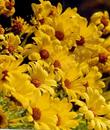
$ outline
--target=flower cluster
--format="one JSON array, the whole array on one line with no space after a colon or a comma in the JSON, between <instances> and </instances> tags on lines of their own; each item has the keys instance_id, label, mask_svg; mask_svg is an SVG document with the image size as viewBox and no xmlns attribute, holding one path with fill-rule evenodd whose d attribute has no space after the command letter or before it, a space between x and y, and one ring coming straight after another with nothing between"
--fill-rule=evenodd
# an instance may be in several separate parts
<instances>
[{"instance_id":1,"label":"flower cluster","mask_svg":"<svg viewBox=\"0 0 110 130\"><path fill-rule=\"evenodd\" d=\"M110 20L107 11L94 13L91 18L89 23L86 18L79 15L76 8L67 8L64 12L61 3L54 7L49 1L40 0L40 4L32 3L33 16L28 22L24 19L20 17L12 18L11 21L10 27L4 28L0 24L0 92L2 96L0 96L0 128L33 128L37 130L87 130L106 130L110 129L110 93L109 89L110 57ZM10 17L14 12L14 6L15 2L12 0L0 0L0 14ZM5 107L2 105L5 104Z\"/></svg>"}]
</instances>

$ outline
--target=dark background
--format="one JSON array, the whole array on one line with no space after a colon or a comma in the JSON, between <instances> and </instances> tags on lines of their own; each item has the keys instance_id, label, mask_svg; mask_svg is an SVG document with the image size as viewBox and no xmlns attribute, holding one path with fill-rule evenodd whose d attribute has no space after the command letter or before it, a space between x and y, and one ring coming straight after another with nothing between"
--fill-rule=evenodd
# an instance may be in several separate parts
<instances>
[{"instance_id":1,"label":"dark background","mask_svg":"<svg viewBox=\"0 0 110 130\"><path fill-rule=\"evenodd\" d=\"M57 5L58 2L62 3L64 11L67 7L77 7L78 9L78 13L83 16L89 19L93 12L99 11L100 10L105 11L103 10L108 10L110 14L110 0L50 0L53 5ZM30 19L32 14L31 3L39 3L39 1L37 0L15 0L15 5L16 11L14 15L15 16L20 16L26 19L27 20L29 20ZM10 26L10 18L7 18L3 16L0 16L0 24L2 24L4 26Z\"/></svg>"},{"instance_id":2,"label":"dark background","mask_svg":"<svg viewBox=\"0 0 110 130\"><path fill-rule=\"evenodd\" d=\"M90 17L92 13L100 10L108 10L110 13L110 0L50 0L52 4L56 5L59 2L61 2L63 6L64 11L66 8L70 6L71 7L77 7L78 9L78 13L88 18ZM37 0L22 0L22 2L19 1L21 0L15 0L16 6L16 14L14 15L19 15L24 17L28 16L27 17L32 14L31 5L31 3L39 3L39 1Z\"/></svg>"}]
</instances>

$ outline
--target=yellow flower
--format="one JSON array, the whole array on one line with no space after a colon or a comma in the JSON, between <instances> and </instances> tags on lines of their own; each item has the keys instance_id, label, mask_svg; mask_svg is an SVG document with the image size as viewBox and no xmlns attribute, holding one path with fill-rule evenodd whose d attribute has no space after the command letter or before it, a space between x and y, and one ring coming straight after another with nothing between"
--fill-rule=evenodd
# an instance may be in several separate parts
<instances>
[{"instance_id":1,"label":"yellow flower","mask_svg":"<svg viewBox=\"0 0 110 130\"><path fill-rule=\"evenodd\" d=\"M45 29L44 25L43 28L35 32L35 37L33 37L33 39L35 42L37 50L35 50L39 53L42 60L47 60L47 62L50 57L52 52L53 52L53 47L56 45L53 44L49 35L44 32L47 31L47 32L51 34L55 32L51 32L53 31L51 27L50 29L48 25L46 28L46 31Z\"/></svg>"},{"instance_id":2,"label":"yellow flower","mask_svg":"<svg viewBox=\"0 0 110 130\"><path fill-rule=\"evenodd\" d=\"M86 101L82 102L84 101L78 101L77 99L76 104L78 104L80 106L79 111L84 114L85 118L86 120L87 118L88 124L89 129L100 130L104 130L102 129L108 130L106 129L110 128L110 122L109 124L110 120L105 116L108 115L110 112L110 105L106 103L105 98L101 95L100 94L98 91L99 90L93 89L89 87L88 89L87 87L87 93L84 93L82 97L81 98Z\"/></svg>"},{"instance_id":3,"label":"yellow flower","mask_svg":"<svg viewBox=\"0 0 110 130\"><path fill-rule=\"evenodd\" d=\"M17 52L20 42L21 42L19 37L18 36L13 34L14 33L7 33L5 36L7 46L6 44L6 49L4 50L8 53L10 53Z\"/></svg>"},{"instance_id":4,"label":"yellow flower","mask_svg":"<svg viewBox=\"0 0 110 130\"><path fill-rule=\"evenodd\" d=\"M35 97L36 95L36 99L40 94L40 91L39 91L34 87L33 86L30 82L29 77L27 74L19 73L21 72L18 72L14 73L14 75L11 75L11 73L9 77L7 77L7 81L8 82L4 83L4 88L7 94L9 93L10 94L18 100L23 106L23 107L28 109L29 107L29 103L32 97L34 96Z\"/></svg>"},{"instance_id":5,"label":"yellow flower","mask_svg":"<svg viewBox=\"0 0 110 130\"><path fill-rule=\"evenodd\" d=\"M11 23L11 29L13 33L14 31L14 34L18 34L19 35L20 33L20 36L24 34L25 33L30 33L34 31L36 29L34 27L29 25L24 19L20 17L16 17L16 19L13 19Z\"/></svg>"},{"instance_id":6,"label":"yellow flower","mask_svg":"<svg viewBox=\"0 0 110 130\"><path fill-rule=\"evenodd\" d=\"M51 4L50 1L46 1L40 0L40 4L38 4L32 3L32 9L36 18L37 23L41 25L45 23L48 24L52 24L53 22L53 20L51 20L55 18L54 17L58 15L58 14L62 12L62 8L60 4L56 7Z\"/></svg>"},{"instance_id":7,"label":"yellow flower","mask_svg":"<svg viewBox=\"0 0 110 130\"><path fill-rule=\"evenodd\" d=\"M100 92L102 92L102 88L106 87L105 86L104 82L101 80L102 74L99 72L97 67L95 66L96 67L91 67L88 73L86 73L86 76L84 78L85 83L87 83L87 87L91 87L98 90Z\"/></svg>"},{"instance_id":8,"label":"yellow flower","mask_svg":"<svg viewBox=\"0 0 110 130\"><path fill-rule=\"evenodd\" d=\"M26 65L27 66L26 64L20 65L22 63L23 59L21 58L15 59L15 57L11 56L4 55L0 55L0 72L2 73L1 76L2 74L2 79L5 79L7 75L12 74L18 72L20 72L21 73L26 71L27 69Z\"/></svg>"},{"instance_id":9,"label":"yellow flower","mask_svg":"<svg viewBox=\"0 0 110 130\"><path fill-rule=\"evenodd\" d=\"M72 107L72 104L68 102L69 101L65 98L61 100L57 98L55 99L53 99L53 101L51 105L52 105L51 108L52 106L57 116L57 122L56 127L57 125L57 130L61 130L59 129L66 130L71 130L69 129L74 128L78 125L78 121L75 119L77 116L77 114L75 112L71 111Z\"/></svg>"},{"instance_id":10,"label":"yellow flower","mask_svg":"<svg viewBox=\"0 0 110 130\"><path fill-rule=\"evenodd\" d=\"M15 1L14 0L8 1L10 0L4 0L6 1L2 0L0 2L0 14L4 15L8 17L12 16L15 12L15 7L14 9Z\"/></svg>"},{"instance_id":11,"label":"yellow flower","mask_svg":"<svg viewBox=\"0 0 110 130\"><path fill-rule=\"evenodd\" d=\"M60 68L63 72L68 71L72 66L73 68L73 64L77 64L75 62L74 56L68 53L68 52L67 48L64 48L64 47L60 45L55 45L57 46L53 46L53 51L50 56L49 61L51 63L52 63L54 68L56 69Z\"/></svg>"},{"instance_id":12,"label":"yellow flower","mask_svg":"<svg viewBox=\"0 0 110 130\"><path fill-rule=\"evenodd\" d=\"M27 67L26 66L28 65L22 64L24 65L20 65L22 62L23 61L22 58L20 58L16 60L15 57L11 56L4 55L0 55L0 82L1 86L0 87L0 91L4 90L4 86L3 88L4 83L8 82L7 81L7 77L10 77L11 73L13 75L18 72L21 73L25 72Z\"/></svg>"},{"instance_id":13,"label":"yellow flower","mask_svg":"<svg viewBox=\"0 0 110 130\"><path fill-rule=\"evenodd\" d=\"M71 98L72 95L72 98L76 98L77 100L77 95L81 95L84 91L85 93L85 88L82 81L83 81L82 72L80 69L80 67L78 63L74 62L73 66L69 67L72 69L67 68L69 69L65 70L62 78L62 86L67 93Z\"/></svg>"},{"instance_id":14,"label":"yellow flower","mask_svg":"<svg viewBox=\"0 0 110 130\"><path fill-rule=\"evenodd\" d=\"M50 78L48 73L40 64L36 62L34 63L35 62L30 62L29 64L30 66L28 70L30 77L31 82L33 85L33 87L37 87L36 88L41 90L43 92L47 92L47 91L51 94L52 94L53 96L54 92L53 86L54 88L57 84L55 80Z\"/></svg>"},{"instance_id":15,"label":"yellow flower","mask_svg":"<svg viewBox=\"0 0 110 130\"><path fill-rule=\"evenodd\" d=\"M44 130L42 129L49 130L56 130L55 127L56 129L57 115L56 117L55 113L50 105L51 103L51 99L48 93L46 93L42 95L35 99L35 97L31 98L32 102L30 103L32 110L32 116L34 120L35 124L35 128L38 130Z\"/></svg>"},{"instance_id":16,"label":"yellow flower","mask_svg":"<svg viewBox=\"0 0 110 130\"><path fill-rule=\"evenodd\" d=\"M55 30L55 34L54 39L56 39L60 41L63 46L64 46L64 45L69 47L69 48L75 45L75 42L78 37L79 31L79 26L76 19L77 19L76 16L76 10L74 9L69 8L65 10L62 14L57 17L55 17L54 22L52 25L52 26Z\"/></svg>"},{"instance_id":17,"label":"yellow flower","mask_svg":"<svg viewBox=\"0 0 110 130\"><path fill-rule=\"evenodd\" d=\"M92 23L96 24L98 28L102 33L103 34L105 35L109 33L110 31L110 24L109 15L107 11L102 12L100 11L95 13L91 16L91 23Z\"/></svg>"}]
</instances>

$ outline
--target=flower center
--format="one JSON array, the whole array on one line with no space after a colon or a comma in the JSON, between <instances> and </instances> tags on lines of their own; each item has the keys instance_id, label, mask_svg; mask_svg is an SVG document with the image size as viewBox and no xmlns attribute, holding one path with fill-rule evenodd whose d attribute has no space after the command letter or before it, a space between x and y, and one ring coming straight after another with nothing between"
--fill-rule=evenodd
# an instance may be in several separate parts
<instances>
[{"instance_id":1,"label":"flower center","mask_svg":"<svg viewBox=\"0 0 110 130\"><path fill-rule=\"evenodd\" d=\"M40 51L40 55L42 59L47 59L49 56L49 52L47 50L43 49L41 50Z\"/></svg>"},{"instance_id":2,"label":"flower center","mask_svg":"<svg viewBox=\"0 0 110 130\"><path fill-rule=\"evenodd\" d=\"M64 33L60 31L55 31L55 35L58 40L62 41L64 38Z\"/></svg>"},{"instance_id":3,"label":"flower center","mask_svg":"<svg viewBox=\"0 0 110 130\"><path fill-rule=\"evenodd\" d=\"M57 60L55 60L53 66L54 64L54 68L55 67L61 68L61 65L59 61Z\"/></svg>"},{"instance_id":4,"label":"flower center","mask_svg":"<svg viewBox=\"0 0 110 130\"><path fill-rule=\"evenodd\" d=\"M20 34L21 30L22 32L23 25L20 21L14 20L13 21L12 30L14 33L15 34Z\"/></svg>"},{"instance_id":5,"label":"flower center","mask_svg":"<svg viewBox=\"0 0 110 130\"><path fill-rule=\"evenodd\" d=\"M107 60L107 55L104 53L100 53L99 56L99 62L101 63L105 63Z\"/></svg>"},{"instance_id":6,"label":"flower center","mask_svg":"<svg viewBox=\"0 0 110 130\"><path fill-rule=\"evenodd\" d=\"M8 50L11 54L15 49L16 48L12 45L9 45Z\"/></svg>"},{"instance_id":7,"label":"flower center","mask_svg":"<svg viewBox=\"0 0 110 130\"><path fill-rule=\"evenodd\" d=\"M80 36L80 40L76 40L76 44L79 46L82 46L85 42L85 40L83 36Z\"/></svg>"},{"instance_id":8,"label":"flower center","mask_svg":"<svg viewBox=\"0 0 110 130\"><path fill-rule=\"evenodd\" d=\"M105 26L109 25L108 24L108 21L106 17L102 16L101 21L101 23Z\"/></svg>"},{"instance_id":9,"label":"flower center","mask_svg":"<svg viewBox=\"0 0 110 130\"><path fill-rule=\"evenodd\" d=\"M34 120L39 120L41 117L41 112L38 108L34 108L32 109L33 113L32 116Z\"/></svg>"},{"instance_id":10,"label":"flower center","mask_svg":"<svg viewBox=\"0 0 110 130\"><path fill-rule=\"evenodd\" d=\"M36 89L37 88L41 85L41 81L37 79L33 79L32 78L31 83L35 85Z\"/></svg>"},{"instance_id":11,"label":"flower center","mask_svg":"<svg viewBox=\"0 0 110 130\"><path fill-rule=\"evenodd\" d=\"M42 24L44 24L45 21L43 17L42 19L39 19L39 22Z\"/></svg>"},{"instance_id":12,"label":"flower center","mask_svg":"<svg viewBox=\"0 0 110 130\"><path fill-rule=\"evenodd\" d=\"M5 5L7 9L11 10L14 6L15 5L14 1L10 0L9 3L7 0L5 4Z\"/></svg>"},{"instance_id":13,"label":"flower center","mask_svg":"<svg viewBox=\"0 0 110 130\"><path fill-rule=\"evenodd\" d=\"M6 80L6 76L8 76L8 72L9 71L5 70L1 73L3 74L2 79L2 80Z\"/></svg>"},{"instance_id":14,"label":"flower center","mask_svg":"<svg viewBox=\"0 0 110 130\"><path fill-rule=\"evenodd\" d=\"M75 48L75 46L72 46L69 50L69 52L74 52Z\"/></svg>"},{"instance_id":15,"label":"flower center","mask_svg":"<svg viewBox=\"0 0 110 130\"><path fill-rule=\"evenodd\" d=\"M65 79L65 82L64 80L65 88L66 86L69 90L71 87L71 81L69 79Z\"/></svg>"},{"instance_id":16,"label":"flower center","mask_svg":"<svg viewBox=\"0 0 110 130\"><path fill-rule=\"evenodd\" d=\"M56 125L59 126L61 125L61 118L57 113L57 118L58 120Z\"/></svg>"}]
</instances>

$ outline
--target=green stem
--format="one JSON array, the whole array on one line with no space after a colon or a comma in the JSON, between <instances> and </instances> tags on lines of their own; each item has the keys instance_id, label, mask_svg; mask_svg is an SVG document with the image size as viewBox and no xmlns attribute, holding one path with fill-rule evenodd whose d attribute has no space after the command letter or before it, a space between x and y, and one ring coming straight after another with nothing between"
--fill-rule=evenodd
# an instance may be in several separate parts
<instances>
[{"instance_id":1,"label":"green stem","mask_svg":"<svg viewBox=\"0 0 110 130\"><path fill-rule=\"evenodd\" d=\"M21 42L21 46L24 46L26 43L29 37L32 33L28 33L26 37L22 43Z\"/></svg>"}]
</instances>

